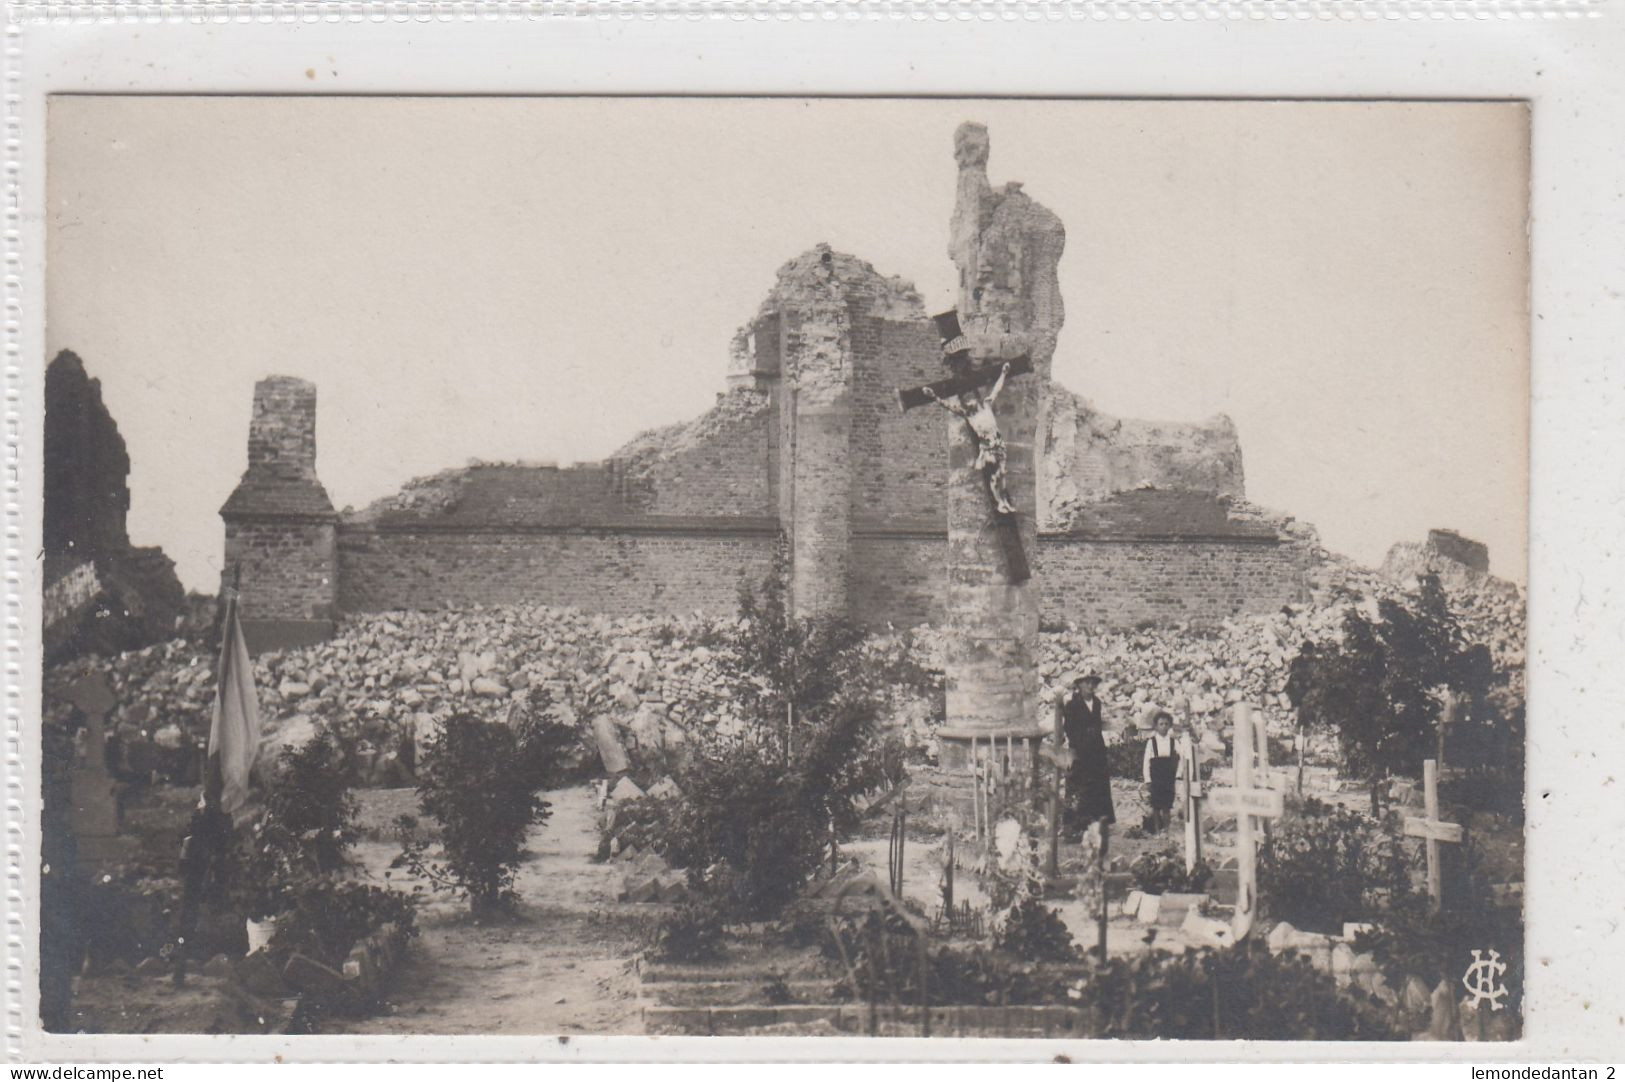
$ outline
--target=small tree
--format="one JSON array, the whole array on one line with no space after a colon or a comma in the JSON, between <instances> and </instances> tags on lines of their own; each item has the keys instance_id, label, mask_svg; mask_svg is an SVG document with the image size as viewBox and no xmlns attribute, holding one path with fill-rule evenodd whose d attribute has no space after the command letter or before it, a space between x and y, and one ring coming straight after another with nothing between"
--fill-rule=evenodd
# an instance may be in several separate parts
<instances>
[{"instance_id":1,"label":"small tree","mask_svg":"<svg viewBox=\"0 0 1625 1082\"><path fill-rule=\"evenodd\" d=\"M900 761L878 728L879 707L894 682L928 682L924 673L902 673L895 659L878 660L864 651L864 632L839 618L797 619L787 609L781 577L775 573L757 589L741 589L739 625L723 649L719 664L742 725L736 735L697 740L692 761L679 777L683 809L662 828L662 848L673 862L708 875L695 877L734 912L751 917L771 916L792 899L839 837L859 825L859 797L897 780Z\"/></svg>"},{"instance_id":2,"label":"small tree","mask_svg":"<svg viewBox=\"0 0 1625 1082\"><path fill-rule=\"evenodd\" d=\"M1435 756L1440 693L1448 687L1464 702L1469 716L1482 715L1488 687L1485 678L1488 655L1484 647L1467 645L1436 577L1428 575L1408 601L1380 600L1376 619L1353 607L1345 615L1339 640L1305 643L1290 665L1286 691L1297 707L1300 730L1327 728L1337 733L1345 771L1369 783L1372 815L1380 814L1380 787L1388 774L1418 775L1423 760Z\"/></svg>"},{"instance_id":3,"label":"small tree","mask_svg":"<svg viewBox=\"0 0 1625 1082\"><path fill-rule=\"evenodd\" d=\"M514 899L512 885L529 827L545 821L550 807L536 792L544 781L509 726L463 714L453 716L428 744L417 787L421 808L440 823L444 857L440 863L427 860L425 843L412 839L416 823L403 816L403 833L408 838L394 864L427 879L433 888L451 890L468 898L472 912L482 914L508 906Z\"/></svg>"}]
</instances>

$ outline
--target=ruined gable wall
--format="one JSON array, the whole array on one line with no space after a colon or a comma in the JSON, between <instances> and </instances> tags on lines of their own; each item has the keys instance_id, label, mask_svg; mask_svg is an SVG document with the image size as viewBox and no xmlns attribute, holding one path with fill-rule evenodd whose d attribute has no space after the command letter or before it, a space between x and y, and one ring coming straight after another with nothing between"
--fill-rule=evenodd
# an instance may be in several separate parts
<instances>
[{"instance_id":1,"label":"ruined gable wall","mask_svg":"<svg viewBox=\"0 0 1625 1082\"><path fill-rule=\"evenodd\" d=\"M770 394L742 387L718 396L717 404L698 419L640 435L610 457L622 480L629 503L652 515L762 515L772 513L775 490L770 464L777 439L776 420Z\"/></svg>"},{"instance_id":2,"label":"ruined gable wall","mask_svg":"<svg viewBox=\"0 0 1625 1082\"><path fill-rule=\"evenodd\" d=\"M1086 400L1057 383L1050 383L1040 405L1041 466L1039 472L1039 502L1042 528L1067 529L1082 506L1124 490L1144 487L1209 492L1238 498L1244 495L1245 483L1239 437L1230 418L1220 415L1198 424L1120 419L1095 410Z\"/></svg>"}]
</instances>

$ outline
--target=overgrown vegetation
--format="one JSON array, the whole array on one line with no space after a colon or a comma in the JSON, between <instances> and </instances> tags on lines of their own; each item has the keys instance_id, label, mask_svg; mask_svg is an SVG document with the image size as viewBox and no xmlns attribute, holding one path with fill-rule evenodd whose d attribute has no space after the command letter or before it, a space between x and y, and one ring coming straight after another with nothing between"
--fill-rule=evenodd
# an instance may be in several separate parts
<instances>
[{"instance_id":1,"label":"overgrown vegetation","mask_svg":"<svg viewBox=\"0 0 1625 1082\"><path fill-rule=\"evenodd\" d=\"M1181 893L1195 894L1205 892L1213 878L1213 871L1205 862L1199 861L1187 872L1183 853L1174 847L1142 854L1129 867L1135 888L1148 894Z\"/></svg>"},{"instance_id":2,"label":"overgrown vegetation","mask_svg":"<svg viewBox=\"0 0 1625 1082\"><path fill-rule=\"evenodd\" d=\"M773 574L758 588L741 589L738 627L723 645L720 662L739 723L699 737L676 779L683 796L656 819L638 815L638 835L677 866L689 868L692 888L710 896L733 920L773 917L795 898L810 875L859 824L862 797L902 782L902 754L879 729L880 706L898 685L929 688L931 678L901 654L873 651L862 631L841 618L797 619L788 612L781 576Z\"/></svg>"},{"instance_id":3,"label":"overgrown vegetation","mask_svg":"<svg viewBox=\"0 0 1625 1082\"><path fill-rule=\"evenodd\" d=\"M294 907L307 894L319 890L350 866L349 850L356 839L357 804L350 791L342 755L333 736L324 732L297 746L282 749L273 783L264 790L262 809L241 836L235 880L237 898L247 917L258 919L276 915Z\"/></svg>"},{"instance_id":4,"label":"overgrown vegetation","mask_svg":"<svg viewBox=\"0 0 1625 1082\"><path fill-rule=\"evenodd\" d=\"M1084 1011L1083 1037L1137 1039L1392 1040L1406 1036L1392 1029L1383 1006L1362 992L1339 989L1331 977L1315 971L1307 960L1292 954L1273 956L1261 945L1249 944L1223 951L1155 952L1111 959L1102 965L1033 962L982 946L963 948L936 943L929 950L927 984L931 1004L1010 1005L1066 1004ZM845 923L847 941L856 944L850 974L836 983L835 996L914 1006L920 999L917 952L896 915L876 910Z\"/></svg>"},{"instance_id":5,"label":"overgrown vegetation","mask_svg":"<svg viewBox=\"0 0 1625 1082\"><path fill-rule=\"evenodd\" d=\"M1452 763L1497 774L1499 791L1515 793L1521 810L1523 755L1523 706L1509 674L1495 669L1488 646L1468 642L1436 576L1428 575L1404 602L1388 599L1377 602L1375 616L1358 606L1348 609L1338 639L1305 643L1291 663L1285 690L1297 708L1300 728L1336 732L1345 774L1363 779L1370 788L1372 813L1379 814L1381 784L1388 775L1419 776L1424 759L1437 758L1439 721L1447 693L1458 704L1445 747Z\"/></svg>"},{"instance_id":6,"label":"overgrown vegetation","mask_svg":"<svg viewBox=\"0 0 1625 1082\"><path fill-rule=\"evenodd\" d=\"M1381 823L1358 812L1309 799L1297 815L1282 820L1258 851L1257 876L1263 907L1271 918L1287 921L1300 929L1338 933L1344 923L1378 918L1411 893L1411 860L1392 823Z\"/></svg>"},{"instance_id":7,"label":"overgrown vegetation","mask_svg":"<svg viewBox=\"0 0 1625 1082\"><path fill-rule=\"evenodd\" d=\"M1442 906L1434 913L1424 891L1396 897L1375 928L1356 937L1355 949L1371 952L1388 977L1395 982L1412 973L1431 986L1442 980L1457 982L1473 959L1473 951L1496 951L1507 968L1497 981L1510 991L1501 1006L1521 1013L1524 924L1521 905L1498 903L1492 885L1480 868L1477 850L1469 839L1442 867Z\"/></svg>"},{"instance_id":8,"label":"overgrown vegetation","mask_svg":"<svg viewBox=\"0 0 1625 1082\"><path fill-rule=\"evenodd\" d=\"M1062 963L1080 961L1082 955L1070 931L1055 910L1047 906L1035 895L1028 895L1010 909L994 935L994 947L1015 958L1029 961Z\"/></svg>"},{"instance_id":9,"label":"overgrown vegetation","mask_svg":"<svg viewBox=\"0 0 1625 1082\"><path fill-rule=\"evenodd\" d=\"M403 850L391 864L425 880L433 890L446 890L467 898L474 914L487 914L510 907L515 899L512 886L529 827L545 821L550 807L537 792L548 780L541 752L530 752L512 727L463 713L449 718L440 732L428 742L417 787L421 808L441 824L442 855L438 860L428 856L428 843L416 837L416 819L402 816Z\"/></svg>"}]
</instances>

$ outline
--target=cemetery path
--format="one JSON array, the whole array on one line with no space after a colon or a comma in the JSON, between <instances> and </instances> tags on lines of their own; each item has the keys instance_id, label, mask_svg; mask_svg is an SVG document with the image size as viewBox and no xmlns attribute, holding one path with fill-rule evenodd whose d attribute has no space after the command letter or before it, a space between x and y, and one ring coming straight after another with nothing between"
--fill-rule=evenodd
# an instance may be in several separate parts
<instances>
[{"instance_id":1,"label":"cemetery path","mask_svg":"<svg viewBox=\"0 0 1625 1082\"><path fill-rule=\"evenodd\" d=\"M642 1032L637 978L630 960L639 943L640 922L616 905L617 869L591 861L597 846L593 789L585 786L547 793L552 815L533 831L514 886L522 902L512 919L478 923L469 918L465 905L440 896L428 899L419 914L420 937L397 974L386 1011L370 1019L336 1020L323 1028L325 1032L447 1034L474 1033L525 1035L622 1034ZM399 847L387 842L366 842L357 847L371 872L379 876Z\"/></svg>"}]
</instances>

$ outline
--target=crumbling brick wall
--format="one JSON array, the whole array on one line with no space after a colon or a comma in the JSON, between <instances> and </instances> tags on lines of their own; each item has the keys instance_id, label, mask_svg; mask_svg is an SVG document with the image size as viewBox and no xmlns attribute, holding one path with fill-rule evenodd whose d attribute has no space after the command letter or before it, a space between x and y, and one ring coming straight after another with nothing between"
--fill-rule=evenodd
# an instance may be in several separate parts
<instances>
[{"instance_id":1,"label":"crumbling brick wall","mask_svg":"<svg viewBox=\"0 0 1625 1082\"><path fill-rule=\"evenodd\" d=\"M339 533L340 607L347 612L450 609L524 603L575 607L617 615L640 613L684 615L699 611L721 616L735 612L740 579L758 582L771 571L777 536L776 525L763 519L750 527L737 523L733 530L656 529L410 530L347 523Z\"/></svg>"},{"instance_id":2,"label":"crumbling brick wall","mask_svg":"<svg viewBox=\"0 0 1625 1082\"><path fill-rule=\"evenodd\" d=\"M256 386L248 470L226 506L226 566L242 565L245 616L306 621L333 613L520 603L567 605L611 613L733 613L740 579L759 580L771 570L776 547L787 539L800 565L801 611L840 610L867 626L943 623L949 562L947 534L948 420L939 409L899 410L895 391L943 376L937 335L911 286L821 245L787 263L767 300L735 338L727 392L701 417L639 435L602 463L575 466L479 464L421 479L359 513L335 514L315 474L314 385L278 377ZM1048 385L1038 420L1042 526L1034 559L1041 619L1126 628L1147 621L1214 622L1239 612L1265 611L1300 596L1309 551L1277 522L1218 495L1240 495L1240 446L1228 421L1166 427L1104 418L1064 388ZM1116 492L1131 477L1174 487ZM1082 470L1082 485L1056 486L1069 468Z\"/></svg>"},{"instance_id":3,"label":"crumbling brick wall","mask_svg":"<svg viewBox=\"0 0 1625 1082\"><path fill-rule=\"evenodd\" d=\"M1043 590L1041 612L1045 624L1073 623L1092 628L1122 629L1151 624L1213 625L1238 614L1269 612L1307 599L1302 548L1269 540L1183 540L1179 539L1105 540L1063 535L1041 536L1036 571Z\"/></svg>"},{"instance_id":4,"label":"crumbling brick wall","mask_svg":"<svg viewBox=\"0 0 1625 1082\"><path fill-rule=\"evenodd\" d=\"M757 516L771 514L775 493L771 465L777 434L771 396L749 389L735 389L718 396L717 405L693 421L642 434L615 453L609 460L619 477L627 504L645 513L657 515Z\"/></svg>"},{"instance_id":5,"label":"crumbling brick wall","mask_svg":"<svg viewBox=\"0 0 1625 1082\"><path fill-rule=\"evenodd\" d=\"M242 616L247 621L326 621L336 617L338 584L335 524L330 521L266 518L234 518L226 523L225 555L227 569L241 568Z\"/></svg>"}]
</instances>

